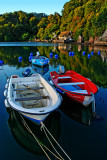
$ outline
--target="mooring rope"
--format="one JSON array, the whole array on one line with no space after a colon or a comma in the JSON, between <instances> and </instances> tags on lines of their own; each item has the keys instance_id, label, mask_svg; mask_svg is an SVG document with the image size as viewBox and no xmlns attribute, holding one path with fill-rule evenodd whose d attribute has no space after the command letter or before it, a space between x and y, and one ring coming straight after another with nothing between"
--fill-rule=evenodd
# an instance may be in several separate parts
<instances>
[{"instance_id":1,"label":"mooring rope","mask_svg":"<svg viewBox=\"0 0 107 160\"><path fill-rule=\"evenodd\" d=\"M59 144L52 135L43 123L42 121L41 123L42 127L44 127L49 134L53 139L59 147L67 157L69 160L71 160L71 159L68 155Z\"/></svg>"},{"instance_id":2,"label":"mooring rope","mask_svg":"<svg viewBox=\"0 0 107 160\"><path fill-rule=\"evenodd\" d=\"M31 134L37 142L42 150L45 154L49 160L52 160L50 158L44 149L45 148L46 149L54 156L58 159L60 160L64 160L62 159L61 159L56 155L47 147L43 144L41 143L40 145L40 143L37 139L33 132L32 132L30 128L24 119L21 114L20 115L22 119L22 121L25 127L29 132L30 134L31 132ZM44 148L43 149L43 147L44 147Z\"/></svg>"},{"instance_id":3,"label":"mooring rope","mask_svg":"<svg viewBox=\"0 0 107 160\"><path fill-rule=\"evenodd\" d=\"M36 137L27 124L21 115L20 113L20 115L23 121L23 123L26 128L32 135L36 141L39 145L40 147L43 151L49 160L52 160L50 158L42 146L39 142Z\"/></svg>"},{"instance_id":4,"label":"mooring rope","mask_svg":"<svg viewBox=\"0 0 107 160\"><path fill-rule=\"evenodd\" d=\"M64 160L62 157L55 148L48 136L44 127L44 125L41 125L41 127L42 127L47 138L55 151L60 157L62 160Z\"/></svg>"}]
</instances>

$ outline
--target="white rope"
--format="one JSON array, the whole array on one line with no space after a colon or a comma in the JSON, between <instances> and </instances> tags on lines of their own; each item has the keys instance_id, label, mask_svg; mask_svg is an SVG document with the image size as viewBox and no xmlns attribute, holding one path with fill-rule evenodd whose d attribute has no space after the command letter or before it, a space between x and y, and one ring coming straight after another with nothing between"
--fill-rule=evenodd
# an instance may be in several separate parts
<instances>
[{"instance_id":1,"label":"white rope","mask_svg":"<svg viewBox=\"0 0 107 160\"><path fill-rule=\"evenodd\" d=\"M33 135L34 139L36 140L40 147L43 151L49 160L52 160L50 158L42 146L39 142L36 137L27 124L21 115L20 113L20 115L21 117L25 126L29 132Z\"/></svg>"},{"instance_id":2,"label":"white rope","mask_svg":"<svg viewBox=\"0 0 107 160\"><path fill-rule=\"evenodd\" d=\"M53 148L60 157L62 160L64 160L62 157L55 148L48 136L44 127L43 125L42 127L46 136Z\"/></svg>"},{"instance_id":3,"label":"white rope","mask_svg":"<svg viewBox=\"0 0 107 160\"><path fill-rule=\"evenodd\" d=\"M69 160L71 160L71 159L63 149L58 143L52 135L48 130L44 124L43 123L42 121L41 124L45 129L46 129L49 134L53 139L59 147L67 157Z\"/></svg>"},{"instance_id":4,"label":"white rope","mask_svg":"<svg viewBox=\"0 0 107 160\"><path fill-rule=\"evenodd\" d=\"M21 117L24 125L29 132L30 133L31 133L35 140L36 140L40 147L43 151L49 160L52 160L50 158L44 149L45 148L46 149L58 159L61 160L58 156L57 156L48 148L43 144L42 143L40 144L36 137L29 127L25 120L23 118L21 114L20 115ZM43 147L44 147L44 148L43 149Z\"/></svg>"}]
</instances>

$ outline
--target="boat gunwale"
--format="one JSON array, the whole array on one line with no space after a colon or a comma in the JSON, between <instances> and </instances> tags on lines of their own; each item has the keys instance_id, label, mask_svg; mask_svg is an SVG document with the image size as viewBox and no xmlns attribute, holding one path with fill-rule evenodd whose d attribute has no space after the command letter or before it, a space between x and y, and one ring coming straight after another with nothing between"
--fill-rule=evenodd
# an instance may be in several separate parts
<instances>
[{"instance_id":1,"label":"boat gunwale","mask_svg":"<svg viewBox=\"0 0 107 160\"><path fill-rule=\"evenodd\" d=\"M51 74L52 72L50 73L51 79L53 83L55 86L56 87L66 93L74 94L77 95L86 96L90 96L91 97L93 93L91 91L89 95L89 93L77 93L73 91L69 91L65 89L58 85L59 84L55 82L54 79L58 79L58 77L65 77L65 75L71 77L70 73L68 75L69 69L66 73L61 75L59 74L55 71L53 71L54 74L53 75ZM88 79L84 77L78 73L77 73L74 71L70 70L70 72L76 73L74 74L79 75L82 77L86 79L90 82L94 84L96 86L97 90L94 94L98 92L98 87L92 82ZM85 83L83 84L89 86L89 88L91 87L87 84L88 83L84 81L86 80L81 81L81 78L80 81ZM78 79L79 81L79 78Z\"/></svg>"},{"instance_id":2,"label":"boat gunwale","mask_svg":"<svg viewBox=\"0 0 107 160\"><path fill-rule=\"evenodd\" d=\"M38 112L28 112L20 110L14 107L13 108L13 104L12 106L11 103L7 100L11 108L19 112L27 114L36 115L44 115L52 112L58 109L58 107L53 109L53 110L49 111L45 112L47 111L44 112L40 111L42 112L36 113ZM31 110L32 109L24 108L26 109L24 110ZM46 107L42 107L42 110L45 108L48 108ZM36 108L32 108L33 111L33 109L37 109Z\"/></svg>"},{"instance_id":3,"label":"boat gunwale","mask_svg":"<svg viewBox=\"0 0 107 160\"><path fill-rule=\"evenodd\" d=\"M28 114L36 115L40 115L47 114L54 111L55 110L60 106L61 102L62 101L60 96L52 86L39 74L36 74L36 76L32 76L32 79L37 77L38 75L40 80L41 79L45 80L45 84L46 82L51 88L54 92L57 97L56 101L52 106L52 102L50 107L49 105L48 105L44 107L40 108L41 107L37 108L23 108L20 104L20 107L17 103L13 102L15 101L15 99L13 96L14 101L11 99L12 97L7 96L7 100L11 108L12 108L20 112ZM13 92L9 90L9 87L11 87L13 83L20 83L20 81L18 81L20 78L25 80L24 82L27 82L25 78L25 77L21 77L13 78L11 77L9 81L8 91L8 95ZM17 82L13 82L12 79L17 79ZM29 79L31 79L31 77L27 77ZM30 82L35 82L36 84L36 81L32 81ZM51 98L49 95L50 99L51 99ZM43 109L44 111L44 112L42 111ZM17 107L14 107L15 106Z\"/></svg>"}]
</instances>

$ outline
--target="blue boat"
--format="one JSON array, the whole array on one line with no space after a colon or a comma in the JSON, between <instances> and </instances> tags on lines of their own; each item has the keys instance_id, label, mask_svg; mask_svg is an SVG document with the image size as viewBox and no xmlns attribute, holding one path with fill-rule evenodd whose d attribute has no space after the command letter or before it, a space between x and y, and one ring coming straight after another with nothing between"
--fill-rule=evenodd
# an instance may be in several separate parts
<instances>
[{"instance_id":1,"label":"blue boat","mask_svg":"<svg viewBox=\"0 0 107 160\"><path fill-rule=\"evenodd\" d=\"M49 58L42 56L41 57L39 53L37 53L37 55L32 57L31 61L32 63L32 64L43 67L47 65L49 62Z\"/></svg>"},{"instance_id":2,"label":"blue boat","mask_svg":"<svg viewBox=\"0 0 107 160\"><path fill-rule=\"evenodd\" d=\"M25 78L26 77L31 75L31 71L28 67L26 70L22 72L22 74Z\"/></svg>"}]
</instances>

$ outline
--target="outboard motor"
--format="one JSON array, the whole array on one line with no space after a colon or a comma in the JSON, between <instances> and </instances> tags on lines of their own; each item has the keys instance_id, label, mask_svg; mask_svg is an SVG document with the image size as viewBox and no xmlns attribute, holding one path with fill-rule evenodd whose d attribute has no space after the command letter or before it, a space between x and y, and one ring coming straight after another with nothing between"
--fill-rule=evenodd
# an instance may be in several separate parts
<instances>
[{"instance_id":1,"label":"outboard motor","mask_svg":"<svg viewBox=\"0 0 107 160\"><path fill-rule=\"evenodd\" d=\"M59 74L64 74L65 73L65 69L64 66L60 66L59 70Z\"/></svg>"},{"instance_id":2,"label":"outboard motor","mask_svg":"<svg viewBox=\"0 0 107 160\"><path fill-rule=\"evenodd\" d=\"M38 52L37 50L36 54L39 58L40 55L39 50Z\"/></svg>"}]
</instances>

